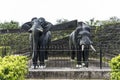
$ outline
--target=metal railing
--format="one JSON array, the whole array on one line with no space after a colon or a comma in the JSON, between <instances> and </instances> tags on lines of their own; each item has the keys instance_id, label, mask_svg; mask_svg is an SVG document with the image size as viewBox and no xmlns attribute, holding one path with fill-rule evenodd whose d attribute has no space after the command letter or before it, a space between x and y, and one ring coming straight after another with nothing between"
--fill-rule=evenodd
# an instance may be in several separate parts
<instances>
[{"instance_id":1,"label":"metal railing","mask_svg":"<svg viewBox=\"0 0 120 80\"><path fill-rule=\"evenodd\" d=\"M92 29L91 33L95 35L91 37L94 43L94 45L97 51L95 52L93 52L90 48L89 65L91 67L98 67L102 69L103 68L109 67L109 65L108 61L112 58L120 53L120 36L119 38L120 33L114 33L107 31L100 31L96 34L94 34L94 30L96 29ZM21 54L30 55L32 51L31 51L29 39L29 34L23 31L16 29L18 30L6 30L0 31L1 32L0 37L0 50L1 54L0 55L3 56L9 54ZM71 56L69 48L68 39L68 37L62 37L64 38L52 41L50 46L49 47L48 61L46 61L46 64L48 68L53 67L69 67L74 68L76 65L76 59L73 61L72 62L70 56ZM119 28L115 29L111 28L111 30L109 27L109 30L115 32L115 30L120 31L120 29ZM104 33L105 32L107 33Z\"/></svg>"}]
</instances>

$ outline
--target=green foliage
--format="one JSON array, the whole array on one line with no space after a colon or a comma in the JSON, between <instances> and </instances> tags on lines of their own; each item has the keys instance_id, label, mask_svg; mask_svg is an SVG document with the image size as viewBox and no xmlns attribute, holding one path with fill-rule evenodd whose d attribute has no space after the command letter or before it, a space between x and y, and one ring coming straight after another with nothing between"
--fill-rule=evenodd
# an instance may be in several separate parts
<instances>
[{"instance_id":1,"label":"green foliage","mask_svg":"<svg viewBox=\"0 0 120 80\"><path fill-rule=\"evenodd\" d=\"M0 56L2 56L9 55L11 50L11 47L9 46L0 46Z\"/></svg>"},{"instance_id":2,"label":"green foliage","mask_svg":"<svg viewBox=\"0 0 120 80\"><path fill-rule=\"evenodd\" d=\"M107 20L101 21L102 25L106 26L113 25L119 23L120 23L120 19L118 17L114 16L112 17L110 17L109 20Z\"/></svg>"},{"instance_id":3,"label":"green foliage","mask_svg":"<svg viewBox=\"0 0 120 80\"><path fill-rule=\"evenodd\" d=\"M12 22L8 22L0 23L0 29L18 29L19 27L19 23L14 21L10 21Z\"/></svg>"},{"instance_id":4,"label":"green foliage","mask_svg":"<svg viewBox=\"0 0 120 80\"><path fill-rule=\"evenodd\" d=\"M120 53L119 56L117 56L113 58L112 59L110 62L110 66L112 70L111 75L111 80L120 80Z\"/></svg>"},{"instance_id":5,"label":"green foliage","mask_svg":"<svg viewBox=\"0 0 120 80\"><path fill-rule=\"evenodd\" d=\"M115 17L110 17L110 19L108 20L96 20L93 18L88 21L86 21L87 24L91 26L94 31L93 30L92 35L96 35L93 39L93 41L99 42L100 40L99 35L100 35L108 33L104 31L109 31L111 30L106 30L111 26L117 27L115 26L119 23L120 25L120 19L118 17L114 16ZM111 31L110 33L112 33ZM110 37L110 36L109 35L109 37ZM106 37L105 36L105 38L106 38Z\"/></svg>"},{"instance_id":6,"label":"green foliage","mask_svg":"<svg viewBox=\"0 0 120 80\"><path fill-rule=\"evenodd\" d=\"M86 23L95 29L95 34L100 33L100 31L104 30L105 28L110 26L113 25L115 26L116 24L120 23L120 19L118 17L114 16L112 17L110 17L109 20L100 20L102 21L98 20L93 19L95 18L91 19L89 20L91 21L86 21Z\"/></svg>"},{"instance_id":7,"label":"green foliage","mask_svg":"<svg viewBox=\"0 0 120 80\"><path fill-rule=\"evenodd\" d=\"M8 34L0 34L0 43L1 47L5 46L9 46L11 51L10 53L12 54L13 53L22 49L30 47L29 46L29 34L27 33L10 33Z\"/></svg>"},{"instance_id":8,"label":"green foliage","mask_svg":"<svg viewBox=\"0 0 120 80\"><path fill-rule=\"evenodd\" d=\"M28 72L27 61L28 60L27 57L23 56L16 56L10 55L12 56L7 56L3 58L0 57L0 80L24 80L26 72L27 73Z\"/></svg>"}]
</instances>

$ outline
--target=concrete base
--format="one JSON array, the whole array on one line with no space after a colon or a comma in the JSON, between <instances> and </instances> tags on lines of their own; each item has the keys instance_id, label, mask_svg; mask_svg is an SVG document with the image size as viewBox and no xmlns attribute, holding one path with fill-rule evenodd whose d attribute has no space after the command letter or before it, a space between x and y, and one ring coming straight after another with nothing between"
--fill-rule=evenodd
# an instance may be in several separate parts
<instances>
[{"instance_id":1,"label":"concrete base","mask_svg":"<svg viewBox=\"0 0 120 80\"><path fill-rule=\"evenodd\" d=\"M33 69L29 68L29 72L27 76L27 79L102 79L109 80L110 78L110 71L112 70L108 69L102 69L90 68L86 68L82 67L84 68L53 68L55 69L51 68L37 69Z\"/></svg>"}]
</instances>

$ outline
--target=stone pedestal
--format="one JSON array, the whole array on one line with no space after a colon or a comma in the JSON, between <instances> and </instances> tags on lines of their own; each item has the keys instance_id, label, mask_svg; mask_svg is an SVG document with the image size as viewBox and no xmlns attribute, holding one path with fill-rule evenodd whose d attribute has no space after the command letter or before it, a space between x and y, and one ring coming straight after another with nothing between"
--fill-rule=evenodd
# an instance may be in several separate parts
<instances>
[{"instance_id":1,"label":"stone pedestal","mask_svg":"<svg viewBox=\"0 0 120 80\"><path fill-rule=\"evenodd\" d=\"M110 78L110 71L112 70L108 69L102 69L88 68L73 68L75 69L71 68L53 68L55 69L51 68L39 69L31 69L30 67L29 72L27 76L28 80L30 77L30 79L34 78L32 79L102 79L109 80Z\"/></svg>"}]
</instances>

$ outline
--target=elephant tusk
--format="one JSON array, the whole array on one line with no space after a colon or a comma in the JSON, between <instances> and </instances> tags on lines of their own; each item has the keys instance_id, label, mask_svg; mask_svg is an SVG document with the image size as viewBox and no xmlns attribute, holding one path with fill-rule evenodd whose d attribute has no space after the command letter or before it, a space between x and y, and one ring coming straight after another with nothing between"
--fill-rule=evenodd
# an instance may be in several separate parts
<instances>
[{"instance_id":1,"label":"elephant tusk","mask_svg":"<svg viewBox=\"0 0 120 80\"><path fill-rule=\"evenodd\" d=\"M32 29L29 29L28 32L31 33L32 33Z\"/></svg>"},{"instance_id":2,"label":"elephant tusk","mask_svg":"<svg viewBox=\"0 0 120 80\"><path fill-rule=\"evenodd\" d=\"M82 45L82 51L84 51L84 45Z\"/></svg>"},{"instance_id":3,"label":"elephant tusk","mask_svg":"<svg viewBox=\"0 0 120 80\"><path fill-rule=\"evenodd\" d=\"M93 45L91 45L89 46L93 49L92 50L96 52L95 47L94 49Z\"/></svg>"},{"instance_id":4,"label":"elephant tusk","mask_svg":"<svg viewBox=\"0 0 120 80\"><path fill-rule=\"evenodd\" d=\"M43 30L38 28L36 29L40 31L43 32Z\"/></svg>"}]
</instances>

